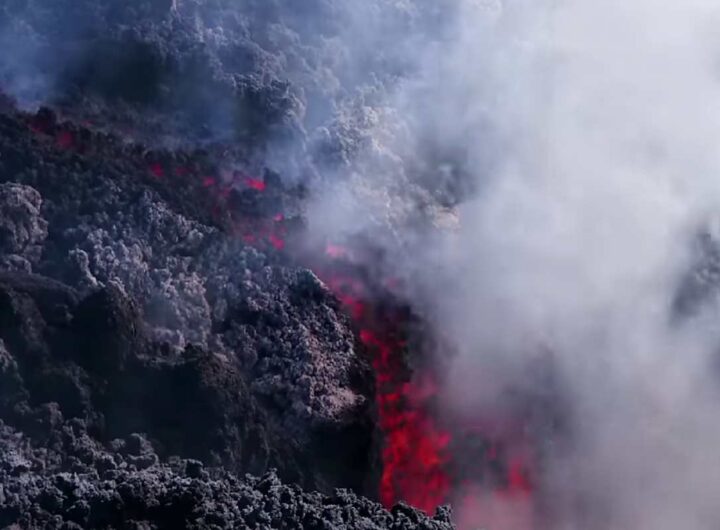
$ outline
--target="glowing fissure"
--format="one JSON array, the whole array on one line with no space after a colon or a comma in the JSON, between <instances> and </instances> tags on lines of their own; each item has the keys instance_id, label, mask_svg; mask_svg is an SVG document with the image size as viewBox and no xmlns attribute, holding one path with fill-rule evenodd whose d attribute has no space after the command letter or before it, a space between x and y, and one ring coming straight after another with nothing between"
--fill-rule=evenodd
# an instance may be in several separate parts
<instances>
[{"instance_id":1,"label":"glowing fissure","mask_svg":"<svg viewBox=\"0 0 720 530\"><path fill-rule=\"evenodd\" d=\"M395 314L367 296L367 287L358 278L330 273L320 274L355 321L360 330L359 337L369 353L376 376L378 410L380 427L384 435L384 444L381 451L383 467L380 484L380 500L387 508L402 500L432 515L436 507L448 501L452 481L447 470L449 456L446 450L450 441L450 434L439 427L431 412L431 402L437 392L433 373L423 372L410 379L405 362L406 341L404 328L406 324L403 314ZM347 251L337 252L341 247L333 246L333 256L347 256Z\"/></svg>"}]
</instances>

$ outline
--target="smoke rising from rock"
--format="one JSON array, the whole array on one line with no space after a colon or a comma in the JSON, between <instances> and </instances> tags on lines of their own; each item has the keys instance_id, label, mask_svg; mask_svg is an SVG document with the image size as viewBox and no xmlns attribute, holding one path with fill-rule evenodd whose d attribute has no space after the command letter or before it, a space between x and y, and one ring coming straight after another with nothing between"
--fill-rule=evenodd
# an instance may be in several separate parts
<instances>
[{"instance_id":1,"label":"smoke rising from rock","mask_svg":"<svg viewBox=\"0 0 720 530\"><path fill-rule=\"evenodd\" d=\"M693 266L693 240L718 210L720 157L714 144L720 130L720 110L717 93L720 44L714 32L720 12L716 3L699 0L673 4L656 0L594 2L583 0L532 2L513 0L491 2L460 0L455 30L422 48L421 68L394 92L392 105L405 126L405 136L388 136L389 124L380 119L372 156L386 147L398 155L401 178L417 178L420 165L440 182L455 171L473 193L458 206L459 232L425 243L423 261L416 250L411 267L421 278L413 290L431 320L457 347L443 401L448 412L486 416L501 410L505 393L511 389L532 395L538 384L526 366L548 351L569 411L568 428L543 452L540 479L542 515L550 529L712 529L720 520L716 499L720 493L720 427L715 419L719 403L717 303L697 300L692 316L676 309L675 301ZM528 528L533 522L503 516L503 507L483 499L475 504L478 514L459 505L461 519L502 530ZM349 208L333 206L333 230ZM391 201L378 192L375 203L387 208Z\"/></svg>"}]
</instances>

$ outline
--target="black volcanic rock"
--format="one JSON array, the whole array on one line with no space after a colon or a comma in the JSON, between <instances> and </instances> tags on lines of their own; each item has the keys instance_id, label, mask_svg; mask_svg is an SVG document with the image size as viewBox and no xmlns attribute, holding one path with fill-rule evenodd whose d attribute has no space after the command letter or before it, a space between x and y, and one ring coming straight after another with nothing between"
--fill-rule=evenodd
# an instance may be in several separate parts
<instances>
[{"instance_id":1,"label":"black volcanic rock","mask_svg":"<svg viewBox=\"0 0 720 530\"><path fill-rule=\"evenodd\" d=\"M5 363L10 378L17 371L24 382L30 405L56 401L65 415L82 418L102 440L136 431L145 432L158 443L163 455L180 454L234 470L260 473L272 466L278 468L283 475L311 487L345 482L361 489L364 472L361 468L359 478L341 474L348 449L338 442L339 453L330 468L310 470L312 458L311 437L334 430L343 442L352 433L350 449L360 443L357 456L368 457L373 423L366 418L369 397L350 398L352 407L322 392L312 409L279 409L259 405L266 395L263 372L252 370L260 355L234 362L231 353L211 353L199 346L188 346L181 352L147 337L139 309L130 296L112 282L81 299L77 292L61 283L41 276L23 273L1 273L0 278L0 336L12 356ZM305 378L308 387L333 391L337 381L311 380L312 370ZM277 366L288 373L288 383L300 373L290 358ZM275 307L281 326L290 327L288 310ZM323 461L332 453L332 436L326 435ZM288 404L313 397L287 394ZM264 332L252 331L253 335L264 336L270 345L271 330ZM240 371L245 366L252 386L248 387ZM356 387L356 391L372 392L372 384ZM308 371L312 369L313 356L306 358ZM280 363L284 355L281 349L274 353ZM282 412L287 420L272 419ZM250 343L244 349L261 347ZM358 398L365 408L356 408ZM358 373L370 377L364 368ZM356 431L363 424L365 434ZM351 373L349 383L357 384ZM258 321L254 327L267 325Z\"/></svg>"},{"instance_id":2,"label":"black volcanic rock","mask_svg":"<svg viewBox=\"0 0 720 530\"><path fill-rule=\"evenodd\" d=\"M84 298L74 311L72 323L74 340L69 352L83 368L104 377L110 377L114 374L124 371L128 362L141 346L141 331L142 323L138 309L134 303L118 285L109 282L106 287L101 288Z\"/></svg>"},{"instance_id":3,"label":"black volcanic rock","mask_svg":"<svg viewBox=\"0 0 720 530\"><path fill-rule=\"evenodd\" d=\"M0 523L3 528L50 528L55 529L86 528L139 528L156 529L183 528L332 529L405 529L450 530L448 512L440 510L434 519L427 518L410 509L390 512L345 490L338 490L331 496L303 492L299 487L285 484L272 471L259 478L248 476L241 478L226 472L204 468L199 461L173 459L167 464L158 464L153 448L143 436L135 435L113 441L110 452L87 438L79 422L66 422L60 428L63 438L50 449L40 448L8 426L0 423ZM50 455L55 465L48 468L43 465ZM77 455L64 458L58 451L73 452Z\"/></svg>"},{"instance_id":4,"label":"black volcanic rock","mask_svg":"<svg viewBox=\"0 0 720 530\"><path fill-rule=\"evenodd\" d=\"M40 214L41 202L40 195L32 188L25 186L6 183L0 186L0 253L7 268L30 271L32 263L39 259L43 243L47 235L47 223Z\"/></svg>"}]
</instances>

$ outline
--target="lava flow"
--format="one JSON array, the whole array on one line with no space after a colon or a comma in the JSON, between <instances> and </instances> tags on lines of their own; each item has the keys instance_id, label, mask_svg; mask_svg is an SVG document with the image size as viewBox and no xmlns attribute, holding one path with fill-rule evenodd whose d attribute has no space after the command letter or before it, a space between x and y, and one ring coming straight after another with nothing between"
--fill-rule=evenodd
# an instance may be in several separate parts
<instances>
[{"instance_id":1,"label":"lava flow","mask_svg":"<svg viewBox=\"0 0 720 530\"><path fill-rule=\"evenodd\" d=\"M439 505L455 500L463 506L473 504L474 486L480 476L483 490L515 498L530 498L532 491L528 470L528 458L515 456L506 458L497 456L497 451L461 454L475 461L470 467L477 471L469 480L457 471L458 463L452 460L456 452L452 444L467 428L455 426L451 429L443 426L433 405L439 391L438 375L429 368L418 369L412 374L408 367L408 355L418 353L408 351L409 312L398 302L392 292L393 279L369 277L364 267L353 263L353 249L330 243L323 252L317 252L310 260L301 258L325 283L338 299L358 330L359 337L369 355L376 376L378 416L384 442L381 450L382 470L379 488L380 501L389 508L398 502L403 501L431 515ZM284 214L256 210L250 205L273 191L265 181L236 171L229 180L211 176L201 177L202 186L216 196L216 214L229 213L231 232L248 245L290 252L286 239L289 235ZM490 442L486 432L474 432L473 437L492 447L507 443L503 440ZM155 176L164 174L152 165L149 171ZM242 197L233 205L233 194Z\"/></svg>"},{"instance_id":2,"label":"lava flow","mask_svg":"<svg viewBox=\"0 0 720 530\"><path fill-rule=\"evenodd\" d=\"M381 429L384 435L382 454L383 468L380 485L380 500L387 508L402 500L430 514L440 505L448 501L451 483L447 469L450 434L439 427L431 412L431 403L438 390L432 372L424 372L411 377L406 366L405 353L407 349L406 325L408 316L403 310L377 302L377 298L369 296L368 285L338 267L334 272L331 267L319 273L345 307L359 328L360 339L369 352L376 377L378 410ZM334 245L327 248L326 253L331 259L340 259L348 254L343 248Z\"/></svg>"},{"instance_id":3,"label":"lava flow","mask_svg":"<svg viewBox=\"0 0 720 530\"><path fill-rule=\"evenodd\" d=\"M335 295L353 321L375 371L379 422L384 441L381 451L382 471L379 487L380 501L389 508L401 500L431 515L439 505L453 501L462 506L476 504L478 483L482 492L519 498L530 498L533 490L527 455L503 455L508 440L496 440L484 429L468 428L465 420L449 428L441 421L435 403L439 393L439 374L426 366L411 373L408 364L409 355L420 355L408 349L410 311L393 295L395 280L371 277L364 266L353 261L353 248L331 244L308 260L300 257L324 282ZM174 165L152 160L145 168L151 181L160 184L169 182L171 178L197 177L198 186L210 195L216 221L245 243L259 248L290 252L286 239L289 235L288 222L281 206L270 196L278 191L264 179L252 177L238 171L214 174ZM27 125L37 135L53 138L57 148L79 150L85 147L70 130L60 127L52 113L40 112ZM470 439L482 449L457 449L470 430ZM463 462L456 462L460 454Z\"/></svg>"},{"instance_id":4,"label":"lava flow","mask_svg":"<svg viewBox=\"0 0 720 530\"><path fill-rule=\"evenodd\" d=\"M473 418L455 418L451 425L440 420L439 408L434 404L440 392L441 367L414 363L414 373L410 373L408 366L409 356L422 356L424 352L408 351L408 339L411 317L409 310L398 304L392 288L397 282L393 279L381 281L368 277L367 272L348 265L352 260L353 250L337 245L328 245L325 251L326 264L314 267L316 271L334 293L354 320L361 340L370 354L377 381L377 397L380 425L384 438L382 453L383 470L380 485L380 500L388 508L401 500L431 515L439 505L453 501L459 505L460 518L469 524L461 523L459 528L473 527L493 520L493 527L502 530L509 528L528 530L532 528L534 457L531 440L524 432L522 416L494 418L495 425L480 426ZM509 506L518 514L510 518L496 513ZM477 511L479 497L489 497L495 500ZM471 444L463 448L463 441Z\"/></svg>"},{"instance_id":5,"label":"lava flow","mask_svg":"<svg viewBox=\"0 0 720 530\"><path fill-rule=\"evenodd\" d=\"M452 482L447 470L449 454L447 450L451 437L449 433L440 428L431 411L431 403L437 393L437 383L431 371L411 376L406 365L407 337L407 314L382 300L393 300L389 293L378 294L375 280L364 278L360 271L349 264L350 250L338 245L327 245L323 260L312 259L311 267L336 296L359 330L359 337L369 354L376 375L378 415L385 442L382 449L382 473L380 485L380 500L388 508L401 500L430 514L439 506L448 501ZM270 219L245 217L234 212L234 230L246 243L264 246L268 244L279 250L285 249L286 233L283 214L276 214ZM258 179L244 178L244 185L255 192L265 192L266 184Z\"/></svg>"}]
</instances>

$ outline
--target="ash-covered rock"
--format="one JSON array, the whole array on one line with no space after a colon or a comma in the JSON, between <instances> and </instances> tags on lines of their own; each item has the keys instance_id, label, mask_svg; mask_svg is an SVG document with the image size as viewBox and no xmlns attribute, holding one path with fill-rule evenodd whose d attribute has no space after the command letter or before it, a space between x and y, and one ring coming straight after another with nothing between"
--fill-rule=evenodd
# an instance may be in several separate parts
<instances>
[{"instance_id":1,"label":"ash-covered rock","mask_svg":"<svg viewBox=\"0 0 720 530\"><path fill-rule=\"evenodd\" d=\"M328 473L340 478L343 466L360 458L372 469L372 372L358 352L348 321L330 293L314 283L311 274L282 264L276 252L262 252L230 237L202 212L195 216L197 204L203 204L201 180L192 169L185 178L167 174L161 180L149 172L146 157L127 146L116 144L104 137L87 136L85 154L58 146L47 137L67 128L52 112L46 111L32 118L49 124L42 135L22 125L22 116L7 113L0 121L4 133L0 138L5 153L2 175L16 186L33 186L33 196L42 197L44 218L49 222L48 237L36 269L75 287L83 296L102 288L125 292L137 306L139 324L155 342L168 345L169 357L179 360L194 347L228 360L228 365L242 372L249 390L261 403L271 421L298 443L311 447L318 436L327 442L320 459L339 468ZM354 470L337 484L361 488L365 479ZM282 207L283 202L260 197L255 202L270 208ZM100 334L94 341L100 347L115 351ZM85 312L89 328L97 327L91 310ZM183 186L196 187L198 195L184 196ZM185 158L182 167L193 167L202 163ZM345 465L330 456L338 452Z\"/></svg>"},{"instance_id":2,"label":"ash-covered rock","mask_svg":"<svg viewBox=\"0 0 720 530\"><path fill-rule=\"evenodd\" d=\"M182 136L184 141L227 137L251 141L259 152L277 143L302 149L306 128L326 121L334 105L372 76L358 73L359 63L376 77L397 77L397 72L407 67L407 55L397 42L388 42L392 37L431 22L436 25L443 11L408 2L368 1L367 5L335 0L311 1L300 7L288 0L239 3L229 0L105 0L60 0L53 2L13 2L0 7L0 45L14 47L18 53L0 57L0 81L23 100L53 102L79 109L88 116L102 116L105 123L120 122L140 138ZM342 38L349 27L357 28L358 39ZM362 31L370 26L380 29L376 32ZM111 112L106 102L123 112ZM273 152L284 157L285 148Z\"/></svg>"},{"instance_id":3,"label":"ash-covered rock","mask_svg":"<svg viewBox=\"0 0 720 530\"><path fill-rule=\"evenodd\" d=\"M0 267L7 270L23 270L30 273L33 264L39 259L44 241L47 236L47 223L41 214L41 198L39 193L31 187L17 184L3 183L0 187L0 257Z\"/></svg>"},{"instance_id":4,"label":"ash-covered rock","mask_svg":"<svg viewBox=\"0 0 720 530\"><path fill-rule=\"evenodd\" d=\"M293 443L293 437L275 433L251 397L239 372L226 359L191 348L179 360L144 338L138 307L118 286L112 284L80 300L76 291L44 277L16 273L0 277L0 338L0 522L3 528L15 524L22 528L398 528L450 529L447 513L442 511L432 520L407 507L388 512L376 504L341 489L330 497L302 492L299 486L285 486L273 472L259 479L248 476L241 480L226 470L262 472L273 466L295 483L311 487L323 470L307 465L307 451ZM298 288L318 289L317 281L309 277ZM177 454L196 459L179 460Z\"/></svg>"},{"instance_id":5,"label":"ash-covered rock","mask_svg":"<svg viewBox=\"0 0 720 530\"><path fill-rule=\"evenodd\" d=\"M367 0L361 4L347 0L315 0L298 5L294 0L238 2L231 0L38 0L0 5L0 46L17 51L0 56L0 85L25 104L51 104L97 127L149 145L170 147L204 145L216 140L237 142L252 162L275 169L287 182L313 180L326 172L333 181L354 174L372 180L367 189L392 187L393 196L402 196L408 208L440 202L452 205L462 193L461 156L429 141L408 153L408 147L421 141L410 136L408 121L389 105L399 84L417 69L419 52L443 35L458 12L453 2L417 0L396 2ZM404 206L398 200L388 212Z\"/></svg>"},{"instance_id":6,"label":"ash-covered rock","mask_svg":"<svg viewBox=\"0 0 720 530\"><path fill-rule=\"evenodd\" d=\"M139 310L130 297L118 286L112 284L81 299L76 291L55 281L36 275L13 273L0 276L0 490L0 527L16 524L23 528L70 528L91 527L126 528L450 528L444 511L433 521L408 508L390 514L372 502L342 490L329 497L302 492L299 485L309 487L326 486L345 477L330 477L328 473L345 465L328 439L317 450L324 453L325 467L295 435L278 431L248 390L240 372L227 358L188 347L180 357L145 337ZM240 481L234 473L263 473L277 467L279 474L298 485L286 487L273 472L259 480L250 476ZM335 429L340 433L344 427L339 421ZM302 284L303 289L319 287Z\"/></svg>"},{"instance_id":7,"label":"ash-covered rock","mask_svg":"<svg viewBox=\"0 0 720 530\"><path fill-rule=\"evenodd\" d=\"M84 437L115 456L120 449L111 440L142 431L152 443L158 458L134 455L135 466L148 467L177 455L237 473L261 474L274 467L284 480L329 492L339 485L372 495L376 487L377 467L373 375L335 298L311 272L290 265L272 248L261 251L236 240L202 215L193 218L194 206L170 186L157 185L153 175L148 175L145 158L101 138L86 137L87 152L69 151L51 140L65 126L47 111L33 117L11 111L0 116L0 142L6 155L0 161L5 190L21 190L37 206L23 226L47 227L41 253L31 256L42 275L15 271L0 276L0 326L2 379L0 421L40 446L50 443L68 421L82 423ZM25 124L40 116L54 124L38 133ZM58 445L58 460L77 451ZM62 468L72 470L78 461L72 460Z\"/></svg>"}]
</instances>

